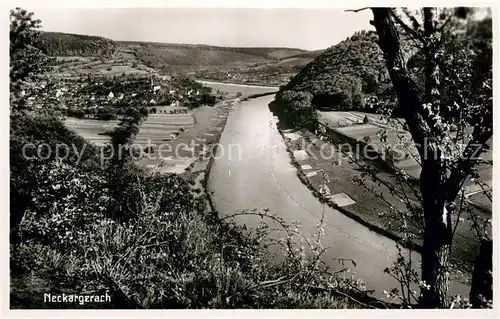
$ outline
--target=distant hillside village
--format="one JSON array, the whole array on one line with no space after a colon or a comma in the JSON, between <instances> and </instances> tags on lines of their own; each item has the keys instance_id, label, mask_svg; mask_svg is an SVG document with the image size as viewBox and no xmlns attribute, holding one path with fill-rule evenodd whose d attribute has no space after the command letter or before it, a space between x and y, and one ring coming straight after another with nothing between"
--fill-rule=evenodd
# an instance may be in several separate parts
<instances>
[{"instance_id":1,"label":"distant hillside village","mask_svg":"<svg viewBox=\"0 0 500 319\"><path fill-rule=\"evenodd\" d=\"M116 119L125 112L127 106L140 106L147 107L150 113L155 113L163 106L184 106L188 108L195 108L202 105L214 105L222 96L215 97L212 93L212 89L204 86L190 78L180 75L142 75L96 76L90 75L78 78L55 78L48 74L43 81L27 84L22 93L27 96L26 102L28 107L39 109L49 104L56 110L61 111L64 115L82 118L92 118L106 120Z\"/></svg>"},{"instance_id":2,"label":"distant hillside village","mask_svg":"<svg viewBox=\"0 0 500 319\"><path fill-rule=\"evenodd\" d=\"M264 65L246 69L242 68L226 70L226 69L203 70L197 71L194 74L196 78L205 79L214 81L247 84L253 84L279 86L286 84L292 77L298 73L303 66L302 64L298 65L276 65L273 64L269 65Z\"/></svg>"}]
</instances>

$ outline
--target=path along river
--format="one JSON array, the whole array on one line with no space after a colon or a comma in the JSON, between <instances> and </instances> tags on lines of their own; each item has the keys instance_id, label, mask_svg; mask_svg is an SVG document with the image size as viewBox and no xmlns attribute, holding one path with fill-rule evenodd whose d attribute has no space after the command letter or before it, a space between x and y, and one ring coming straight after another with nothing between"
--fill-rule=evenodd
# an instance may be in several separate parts
<instances>
[{"instance_id":1,"label":"path along river","mask_svg":"<svg viewBox=\"0 0 500 319\"><path fill-rule=\"evenodd\" d=\"M274 94L246 101L235 103L220 140L220 146L209 176L209 186L215 207L222 216L234 213L237 209L269 209L271 213L277 214L288 222L300 221L301 231L307 236L313 236L317 230L317 225L323 214L323 206L301 182L296 174L296 169L292 166L282 138L277 129L277 120L269 110L268 105L274 98ZM388 275L383 272L384 268L391 266L397 253L395 242L370 230L336 210L326 206L323 245L329 248L323 256L323 260L334 270L342 267L336 258L354 259L357 267L347 264L352 268L349 277L353 272L365 282L368 289L374 289L377 297L383 297L383 291L400 285ZM455 282L451 286L451 294L468 295L468 287ZM420 258L418 253L414 253L412 258L419 266ZM238 220L254 226L255 219Z\"/></svg>"}]
</instances>

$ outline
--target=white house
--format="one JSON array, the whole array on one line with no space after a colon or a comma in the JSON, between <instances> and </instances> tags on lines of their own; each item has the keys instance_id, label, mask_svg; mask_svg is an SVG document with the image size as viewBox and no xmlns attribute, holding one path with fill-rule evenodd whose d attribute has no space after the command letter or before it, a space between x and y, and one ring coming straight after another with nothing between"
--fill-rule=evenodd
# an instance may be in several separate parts
<instances>
[{"instance_id":1,"label":"white house","mask_svg":"<svg viewBox=\"0 0 500 319\"><path fill-rule=\"evenodd\" d=\"M156 101L153 99L152 99L148 102L151 104L156 104Z\"/></svg>"},{"instance_id":2,"label":"white house","mask_svg":"<svg viewBox=\"0 0 500 319\"><path fill-rule=\"evenodd\" d=\"M110 92L107 97L108 99L109 100L113 98L114 98L114 96L113 92Z\"/></svg>"}]
</instances>

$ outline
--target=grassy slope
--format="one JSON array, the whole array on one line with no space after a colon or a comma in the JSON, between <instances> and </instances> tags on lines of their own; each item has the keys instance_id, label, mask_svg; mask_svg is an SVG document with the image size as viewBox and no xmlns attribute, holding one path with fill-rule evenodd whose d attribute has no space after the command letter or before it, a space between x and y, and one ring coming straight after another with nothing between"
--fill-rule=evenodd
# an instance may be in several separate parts
<instances>
[{"instance_id":1,"label":"grassy slope","mask_svg":"<svg viewBox=\"0 0 500 319\"><path fill-rule=\"evenodd\" d=\"M226 67L262 64L292 58L313 58L319 51L310 51L294 48L243 47L226 47L196 44L177 44L127 41L114 41L103 37L55 32L41 32L39 48L45 53L52 56L97 56L101 55L108 56L115 52L118 47L131 50L143 61L160 68L164 66L180 66L185 68L196 67L222 66Z\"/></svg>"},{"instance_id":2,"label":"grassy slope","mask_svg":"<svg viewBox=\"0 0 500 319\"><path fill-rule=\"evenodd\" d=\"M179 70L188 71L218 67L226 68L245 67L250 67L264 64L275 63L280 60L306 53L309 51L292 48L266 48L224 47L204 45L178 44L135 42L119 42L121 46L126 47L135 51L137 57L147 64L153 67L160 68L166 67L175 71Z\"/></svg>"},{"instance_id":3,"label":"grassy slope","mask_svg":"<svg viewBox=\"0 0 500 319\"><path fill-rule=\"evenodd\" d=\"M228 78L226 74L209 74L204 77L216 80L226 80L234 82L271 84L276 85L284 83L302 67L306 65L323 52L323 50L310 51L292 48L240 47L225 47L195 44L178 44L128 41L115 41L101 37L55 32L42 32L39 48L49 56L101 59L100 64L98 60L62 63L58 66L64 74L68 75L86 74L94 70L98 73L102 73L111 75L125 73L148 73L151 68L165 72L192 72L201 70L228 71L232 73L241 73L242 79Z\"/></svg>"}]
</instances>

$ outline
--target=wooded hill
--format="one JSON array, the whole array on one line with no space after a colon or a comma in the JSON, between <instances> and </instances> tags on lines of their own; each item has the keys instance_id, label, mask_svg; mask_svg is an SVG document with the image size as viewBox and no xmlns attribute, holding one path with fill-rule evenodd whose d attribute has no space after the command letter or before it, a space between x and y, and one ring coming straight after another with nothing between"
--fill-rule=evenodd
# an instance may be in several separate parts
<instances>
[{"instance_id":1,"label":"wooded hill","mask_svg":"<svg viewBox=\"0 0 500 319\"><path fill-rule=\"evenodd\" d=\"M375 31L363 31L356 32L353 36L325 50L309 63L285 85L281 86L272 109L280 114L286 112L289 119L295 125L308 125L314 116L308 108L315 108L337 110L351 110L355 109L370 112L377 112L379 107L389 108L395 106L397 102L382 54L377 42L378 38ZM470 21L457 40L464 47L477 49L491 38L491 19L485 19L481 21ZM413 79L419 87L423 85L423 57L407 39L402 31L403 36L402 40L403 52L408 59L408 65ZM396 108L392 115L397 116L400 109ZM453 50L452 45L448 43L447 50ZM318 51L302 54L310 56ZM445 87L442 92L447 92Z\"/></svg>"},{"instance_id":2,"label":"wooded hill","mask_svg":"<svg viewBox=\"0 0 500 319\"><path fill-rule=\"evenodd\" d=\"M364 96L374 94L386 88L389 83L388 76L382 56L377 44L377 35L371 31L359 31L349 38L327 49L308 64L280 90L280 97L284 91L307 92L313 96L311 102L315 107L330 108L358 109L364 107Z\"/></svg>"},{"instance_id":3,"label":"wooded hill","mask_svg":"<svg viewBox=\"0 0 500 319\"><path fill-rule=\"evenodd\" d=\"M58 32L41 32L38 47L44 53L50 56L111 56L117 48L117 43L112 40L103 37L64 33Z\"/></svg>"}]
</instances>

